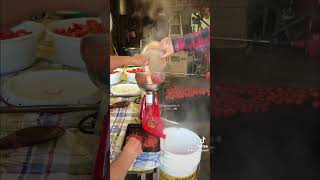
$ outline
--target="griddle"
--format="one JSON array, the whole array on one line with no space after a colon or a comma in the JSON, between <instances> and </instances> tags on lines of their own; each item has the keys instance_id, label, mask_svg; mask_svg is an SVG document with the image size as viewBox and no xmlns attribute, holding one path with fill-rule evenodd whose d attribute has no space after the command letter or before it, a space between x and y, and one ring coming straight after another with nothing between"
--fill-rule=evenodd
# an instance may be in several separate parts
<instances>
[{"instance_id":1,"label":"griddle","mask_svg":"<svg viewBox=\"0 0 320 180\"><path fill-rule=\"evenodd\" d=\"M163 88L158 91L159 100L161 104L178 104L179 106L178 110L174 111L162 111L161 114L164 118L175 121L181 124L183 128L185 123L191 124L194 123L205 123L210 121L210 97L206 95L199 95L192 97L174 100L165 100L165 93L167 89L175 87L190 88L210 88L210 82L200 77L166 77L166 81L163 86ZM201 132L195 132L200 134L198 135L202 135ZM208 137L210 134L204 136Z\"/></svg>"},{"instance_id":2,"label":"griddle","mask_svg":"<svg viewBox=\"0 0 320 180\"><path fill-rule=\"evenodd\" d=\"M302 179L311 180L320 180L319 164L320 156L320 112L315 110L309 102L304 105L282 105L272 106L269 112L261 113L242 113L234 117L227 119L212 119L212 141L214 145L214 151L212 155L211 163L214 167L212 174L212 178L216 180L284 180L288 179L293 180L298 180ZM298 87L319 87L319 77L320 62L313 59L309 59L304 56L304 52L300 50L287 50L283 48L259 48L249 53L239 49L215 49L214 81L223 84L236 84L244 86L252 84L261 84L273 86Z\"/></svg>"},{"instance_id":3,"label":"griddle","mask_svg":"<svg viewBox=\"0 0 320 180\"><path fill-rule=\"evenodd\" d=\"M319 167L320 153L320 134L319 130L320 124L320 113L309 104L297 106L293 105L279 105L272 107L270 111L263 113L242 113L235 117L228 119L215 119L213 126L214 141L215 151L212 157L214 157L213 163L215 167L213 174L214 179L221 180L221 179L228 180L236 179L241 180L265 180L270 179L274 180L293 179L304 179L313 180L320 179Z\"/></svg>"}]
</instances>

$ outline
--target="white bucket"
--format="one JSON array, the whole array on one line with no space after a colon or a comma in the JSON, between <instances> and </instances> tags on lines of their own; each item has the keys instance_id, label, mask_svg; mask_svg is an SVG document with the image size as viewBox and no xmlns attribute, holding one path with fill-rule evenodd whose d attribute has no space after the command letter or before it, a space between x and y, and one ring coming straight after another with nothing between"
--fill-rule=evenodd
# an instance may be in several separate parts
<instances>
[{"instance_id":1,"label":"white bucket","mask_svg":"<svg viewBox=\"0 0 320 180\"><path fill-rule=\"evenodd\" d=\"M161 146L160 169L160 180L182 179L186 179L195 180L197 175L197 171L201 158L202 146L200 137L192 131L182 128L175 128L166 128L163 133L166 134L166 139L161 139Z\"/></svg>"}]
</instances>

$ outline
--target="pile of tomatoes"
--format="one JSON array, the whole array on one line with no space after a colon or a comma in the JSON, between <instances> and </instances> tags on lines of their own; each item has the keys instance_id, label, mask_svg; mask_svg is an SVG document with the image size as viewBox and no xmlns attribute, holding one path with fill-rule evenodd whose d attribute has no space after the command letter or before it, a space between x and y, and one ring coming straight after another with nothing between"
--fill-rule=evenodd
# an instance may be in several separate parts
<instances>
[{"instance_id":1,"label":"pile of tomatoes","mask_svg":"<svg viewBox=\"0 0 320 180\"><path fill-rule=\"evenodd\" d=\"M25 36L33 33L30 31L25 30L23 29L19 29L21 30L14 31L4 32L0 32L0 40L12 39L15 38Z\"/></svg>"},{"instance_id":2,"label":"pile of tomatoes","mask_svg":"<svg viewBox=\"0 0 320 180\"><path fill-rule=\"evenodd\" d=\"M54 32L55 33L66 36L75 37L83 37L89 34L96 33L107 33L106 27L105 29L102 24L95 20L87 20L85 24L75 23L74 23L69 27L67 28L55 29Z\"/></svg>"},{"instance_id":3,"label":"pile of tomatoes","mask_svg":"<svg viewBox=\"0 0 320 180\"><path fill-rule=\"evenodd\" d=\"M170 88L166 90L165 98L168 100L176 100L186 98L188 98L199 95L210 95L210 90L205 88L189 88L173 87L175 88Z\"/></svg>"},{"instance_id":4,"label":"pile of tomatoes","mask_svg":"<svg viewBox=\"0 0 320 180\"><path fill-rule=\"evenodd\" d=\"M132 69L126 71L129 73L133 73L144 72L143 68L136 68Z\"/></svg>"},{"instance_id":5,"label":"pile of tomatoes","mask_svg":"<svg viewBox=\"0 0 320 180\"><path fill-rule=\"evenodd\" d=\"M320 89L291 88L287 87L278 87L256 86L245 86L247 87L234 86L218 85L214 86L212 107L213 109L213 114L215 118L222 118L226 119L234 116L240 113L261 112L267 112L272 106L277 105L300 105L305 104L309 102L313 105L313 107L320 110Z\"/></svg>"},{"instance_id":6,"label":"pile of tomatoes","mask_svg":"<svg viewBox=\"0 0 320 180\"><path fill-rule=\"evenodd\" d=\"M151 80L153 84L158 84L164 82L164 79L163 78L153 74L151 76ZM147 75L143 75L145 76L140 76L137 78L137 82L140 84L148 84L148 82Z\"/></svg>"},{"instance_id":7,"label":"pile of tomatoes","mask_svg":"<svg viewBox=\"0 0 320 180\"><path fill-rule=\"evenodd\" d=\"M111 74L119 73L119 71L114 70L109 73Z\"/></svg>"}]
</instances>

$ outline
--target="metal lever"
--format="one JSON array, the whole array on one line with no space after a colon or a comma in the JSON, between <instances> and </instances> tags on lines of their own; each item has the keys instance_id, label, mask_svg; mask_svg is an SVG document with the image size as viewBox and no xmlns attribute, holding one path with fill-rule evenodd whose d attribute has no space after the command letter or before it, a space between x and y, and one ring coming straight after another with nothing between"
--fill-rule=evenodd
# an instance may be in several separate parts
<instances>
[{"instance_id":1,"label":"metal lever","mask_svg":"<svg viewBox=\"0 0 320 180\"><path fill-rule=\"evenodd\" d=\"M167 123L177 126L181 126L180 123L166 119L162 117L160 118Z\"/></svg>"}]
</instances>

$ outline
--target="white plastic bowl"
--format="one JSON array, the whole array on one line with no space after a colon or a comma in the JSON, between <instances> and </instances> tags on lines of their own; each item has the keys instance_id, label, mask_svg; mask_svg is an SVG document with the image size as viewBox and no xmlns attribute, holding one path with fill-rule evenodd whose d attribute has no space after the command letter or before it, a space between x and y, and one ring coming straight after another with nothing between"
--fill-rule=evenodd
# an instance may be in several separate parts
<instances>
[{"instance_id":1,"label":"white plastic bowl","mask_svg":"<svg viewBox=\"0 0 320 180\"><path fill-rule=\"evenodd\" d=\"M129 83L132 83L137 84L135 77L136 73L131 73L127 71L130 70L134 70L132 69L143 68L141 67L134 67L130 68L126 68L126 72L127 78Z\"/></svg>"},{"instance_id":2,"label":"white plastic bowl","mask_svg":"<svg viewBox=\"0 0 320 180\"><path fill-rule=\"evenodd\" d=\"M77 18L62 20L50 23L47 27L47 32L49 36L52 36L55 49L56 52L55 57L55 62L59 64L67 65L73 67L81 69L85 69L86 67L84 62L81 57L80 46L81 38L79 37L73 37L65 36L54 33L54 29L55 30L59 28L66 28L70 27L74 23L85 24L87 20L95 20L99 22L101 22L102 21L98 18L90 17L86 18Z\"/></svg>"},{"instance_id":3,"label":"white plastic bowl","mask_svg":"<svg viewBox=\"0 0 320 180\"><path fill-rule=\"evenodd\" d=\"M110 85L114 85L119 83L121 81L121 77L123 72L124 71L120 68L116 69L113 71L118 71L118 73L110 74Z\"/></svg>"},{"instance_id":4,"label":"white plastic bowl","mask_svg":"<svg viewBox=\"0 0 320 180\"><path fill-rule=\"evenodd\" d=\"M6 74L13 73L27 68L34 64L36 59L37 41L41 34L44 30L44 26L42 24L31 21L26 21L10 29L14 31L22 29L33 32L31 34L11 39L0 40L0 58L0 75Z\"/></svg>"}]
</instances>

